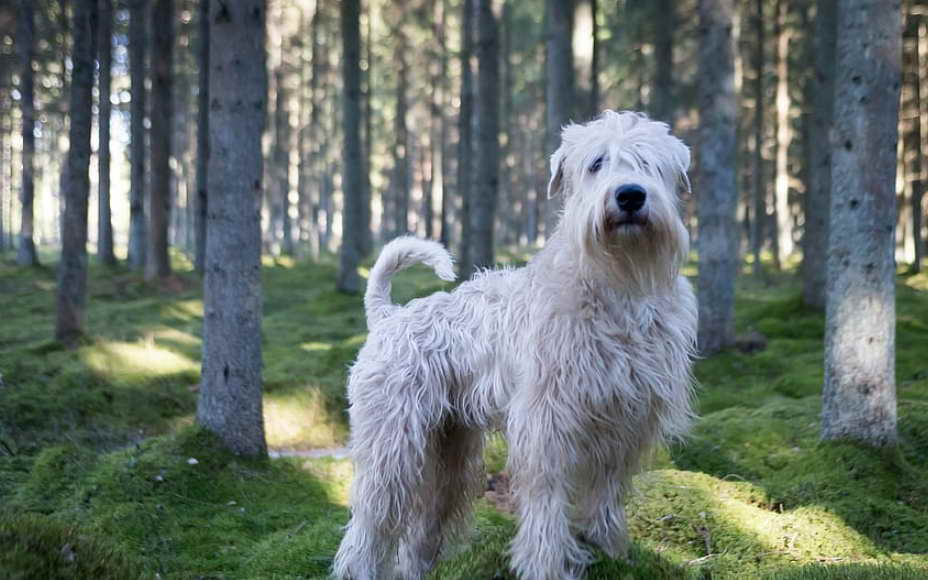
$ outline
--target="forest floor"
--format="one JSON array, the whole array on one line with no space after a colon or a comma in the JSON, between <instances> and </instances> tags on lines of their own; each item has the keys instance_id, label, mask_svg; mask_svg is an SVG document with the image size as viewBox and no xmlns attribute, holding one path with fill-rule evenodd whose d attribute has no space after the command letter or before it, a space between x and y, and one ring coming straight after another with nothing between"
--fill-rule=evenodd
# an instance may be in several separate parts
<instances>
[{"instance_id":1,"label":"forest floor","mask_svg":"<svg viewBox=\"0 0 928 580\"><path fill-rule=\"evenodd\" d=\"M342 448L347 434L344 385L346 369L366 337L361 299L334 293L334 263L309 264L283 259L265 262L265 414L268 443L281 457L262 461L241 460L221 450L213 438L193 425L198 385L202 308L199 279L178 259L179 274L157 288L126 271L91 267L89 325L92 336L76 351L64 351L53 340L55 272L52 268L26 269L0 263L0 547L0 578L325 578L349 512L345 501L352 468L344 457L313 457L295 451ZM897 376L901 443L897 451L880 453L849 444L826 444L818 441L824 317L801 308L795 276L770 273L764 282L744 276L739 281L737 309L739 333L752 334L755 352L732 351L698 362L700 419L687 445L659 452L638 480L628 510L634 546L630 563L613 562L598 553L588 579L644 578L928 578L928 275L898 277ZM443 580L509 578L505 550L515 526L498 491L479 502L474 539L430 577ZM392 294L399 303L446 287L423 269L399 275ZM486 460L496 485L505 459L505 444L492 437Z\"/></svg>"}]
</instances>

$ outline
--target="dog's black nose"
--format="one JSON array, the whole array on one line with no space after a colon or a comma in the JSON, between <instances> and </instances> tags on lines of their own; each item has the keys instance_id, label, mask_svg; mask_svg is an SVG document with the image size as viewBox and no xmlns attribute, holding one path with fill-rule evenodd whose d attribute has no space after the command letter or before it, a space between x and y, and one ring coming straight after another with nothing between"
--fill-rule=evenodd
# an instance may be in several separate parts
<instances>
[{"instance_id":1,"label":"dog's black nose","mask_svg":"<svg viewBox=\"0 0 928 580\"><path fill-rule=\"evenodd\" d=\"M640 210L644 205L646 198L646 192L640 185L634 184L625 184L616 189L616 199L619 209L631 213Z\"/></svg>"}]
</instances>

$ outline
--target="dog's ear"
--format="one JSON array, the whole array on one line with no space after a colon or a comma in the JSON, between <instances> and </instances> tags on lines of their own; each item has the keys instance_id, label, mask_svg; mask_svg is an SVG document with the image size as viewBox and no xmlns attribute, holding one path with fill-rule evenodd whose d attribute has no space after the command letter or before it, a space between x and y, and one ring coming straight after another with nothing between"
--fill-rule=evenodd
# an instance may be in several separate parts
<instances>
[{"instance_id":1,"label":"dog's ear","mask_svg":"<svg viewBox=\"0 0 928 580\"><path fill-rule=\"evenodd\" d=\"M564 169L564 163L565 153L563 144L551 157L550 161L551 171L551 177L549 181L547 193L547 199L551 199L563 193L565 184Z\"/></svg>"}]
</instances>

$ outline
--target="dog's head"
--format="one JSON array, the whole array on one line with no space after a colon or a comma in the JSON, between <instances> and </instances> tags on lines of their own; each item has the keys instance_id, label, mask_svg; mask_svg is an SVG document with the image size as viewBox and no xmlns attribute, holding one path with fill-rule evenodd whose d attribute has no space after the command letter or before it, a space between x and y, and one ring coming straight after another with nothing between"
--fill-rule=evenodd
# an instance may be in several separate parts
<instances>
[{"instance_id":1,"label":"dog's head","mask_svg":"<svg viewBox=\"0 0 928 580\"><path fill-rule=\"evenodd\" d=\"M548 190L549 198L564 196L564 208L559 225L566 242L579 252L579 258L595 261L629 279L647 286L670 282L676 278L688 252L688 236L682 221L679 194L690 185L686 174L690 161L689 148L671 134L666 124L654 121L639 113L606 111L600 117L583 125L571 124L562 129L562 145L551 157L551 177Z\"/></svg>"}]
</instances>

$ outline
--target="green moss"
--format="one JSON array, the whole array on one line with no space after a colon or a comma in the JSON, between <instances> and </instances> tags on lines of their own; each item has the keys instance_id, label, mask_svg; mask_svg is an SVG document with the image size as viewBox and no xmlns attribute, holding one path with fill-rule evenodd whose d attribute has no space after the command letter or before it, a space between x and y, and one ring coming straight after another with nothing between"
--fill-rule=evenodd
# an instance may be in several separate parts
<instances>
[{"instance_id":1,"label":"green moss","mask_svg":"<svg viewBox=\"0 0 928 580\"><path fill-rule=\"evenodd\" d=\"M52 517L78 523L92 536L108 538L120 551L139 555L147 571L169 576L196 570L199 575L250 569L256 560L268 564L281 559L281 553L294 553L293 543L314 545L313 553L333 552L348 514L344 506L346 473L344 467L330 469L325 462L305 467L297 461L247 461L226 453L210 434L196 429L186 429L175 435L147 440L136 447L109 454L75 480L60 470L62 480L73 481L64 488L60 508ZM302 562L286 559L282 561L289 571L311 572ZM37 498L31 485L26 492ZM322 575L325 565L317 570Z\"/></svg>"},{"instance_id":2,"label":"green moss","mask_svg":"<svg viewBox=\"0 0 928 580\"><path fill-rule=\"evenodd\" d=\"M0 566L0 576L12 580L41 578L50 580L59 579L90 578L102 580L129 580L139 577L139 563L135 561L101 538L88 535L76 526L60 523L49 518L33 514L15 515L0 512Z\"/></svg>"},{"instance_id":3,"label":"green moss","mask_svg":"<svg viewBox=\"0 0 928 580\"><path fill-rule=\"evenodd\" d=\"M795 568L787 568L766 574L762 580L924 580L928 575L928 569L904 565L880 564L817 564Z\"/></svg>"}]
</instances>

